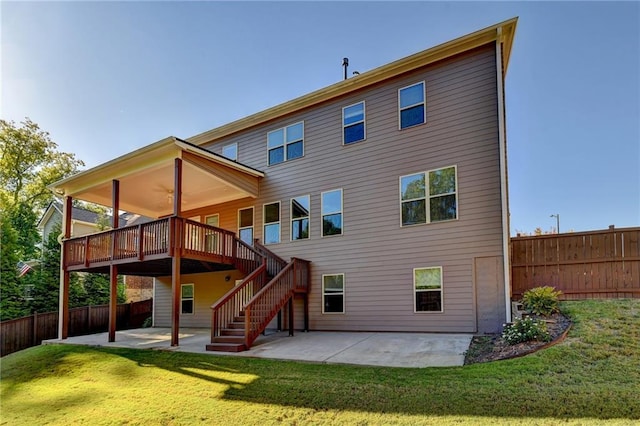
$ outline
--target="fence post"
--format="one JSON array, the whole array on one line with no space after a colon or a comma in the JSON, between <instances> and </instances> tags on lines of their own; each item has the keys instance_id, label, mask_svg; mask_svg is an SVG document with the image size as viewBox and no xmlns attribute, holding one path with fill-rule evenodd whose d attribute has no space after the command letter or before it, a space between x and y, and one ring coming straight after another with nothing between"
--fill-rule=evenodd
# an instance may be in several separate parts
<instances>
[{"instance_id":1,"label":"fence post","mask_svg":"<svg viewBox=\"0 0 640 426\"><path fill-rule=\"evenodd\" d=\"M38 344L37 339L38 335L37 330L37 312L34 312L33 317L33 340L32 338L33 346L39 345Z\"/></svg>"},{"instance_id":2,"label":"fence post","mask_svg":"<svg viewBox=\"0 0 640 426\"><path fill-rule=\"evenodd\" d=\"M89 332L90 333L92 329L91 313L91 305L88 305L87 308L87 332Z\"/></svg>"}]
</instances>

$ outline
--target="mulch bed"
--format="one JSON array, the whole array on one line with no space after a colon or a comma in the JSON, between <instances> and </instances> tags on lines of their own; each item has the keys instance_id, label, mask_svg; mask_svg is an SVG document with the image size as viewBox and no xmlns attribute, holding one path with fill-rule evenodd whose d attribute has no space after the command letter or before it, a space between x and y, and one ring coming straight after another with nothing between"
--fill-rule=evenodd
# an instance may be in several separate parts
<instances>
[{"instance_id":1,"label":"mulch bed","mask_svg":"<svg viewBox=\"0 0 640 426\"><path fill-rule=\"evenodd\" d=\"M547 321L547 329L551 336L551 341L547 342L533 341L520 343L515 345L508 345L502 338L500 334L485 335L473 337L469 350L465 353L465 365L513 358L526 355L531 353L551 346L563 341L571 326L571 321L566 317L558 312L547 317L533 317Z\"/></svg>"}]
</instances>

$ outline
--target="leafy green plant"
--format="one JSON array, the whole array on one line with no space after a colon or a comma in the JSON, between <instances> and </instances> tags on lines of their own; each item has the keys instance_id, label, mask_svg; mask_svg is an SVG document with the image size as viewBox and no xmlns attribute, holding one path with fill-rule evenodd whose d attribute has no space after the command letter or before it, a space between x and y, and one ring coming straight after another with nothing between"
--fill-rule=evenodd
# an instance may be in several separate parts
<instances>
[{"instance_id":1,"label":"leafy green plant","mask_svg":"<svg viewBox=\"0 0 640 426\"><path fill-rule=\"evenodd\" d=\"M559 296L563 293L550 286L539 287L533 288L525 292L523 296L522 302L525 308L533 314L547 316L558 311Z\"/></svg>"},{"instance_id":2,"label":"leafy green plant","mask_svg":"<svg viewBox=\"0 0 640 426\"><path fill-rule=\"evenodd\" d=\"M148 316L144 321L142 325L142 328L148 328L152 326L152 316Z\"/></svg>"},{"instance_id":3,"label":"leafy green plant","mask_svg":"<svg viewBox=\"0 0 640 426\"><path fill-rule=\"evenodd\" d=\"M546 323L543 321L528 318L518 319L513 323L505 325L502 335L503 338L509 345L536 340L545 342L550 340L550 334L548 333Z\"/></svg>"}]
</instances>

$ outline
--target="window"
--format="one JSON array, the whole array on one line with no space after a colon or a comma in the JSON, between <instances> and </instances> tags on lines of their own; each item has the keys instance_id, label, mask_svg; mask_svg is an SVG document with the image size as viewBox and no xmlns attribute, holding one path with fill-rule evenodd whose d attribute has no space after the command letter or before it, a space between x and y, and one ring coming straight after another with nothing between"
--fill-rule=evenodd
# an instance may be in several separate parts
<instances>
[{"instance_id":1,"label":"window","mask_svg":"<svg viewBox=\"0 0 640 426\"><path fill-rule=\"evenodd\" d=\"M222 151L222 155L227 158L234 161L237 161L238 153L238 148L237 143L234 143L229 145L223 146Z\"/></svg>"},{"instance_id":2,"label":"window","mask_svg":"<svg viewBox=\"0 0 640 426\"><path fill-rule=\"evenodd\" d=\"M206 251L210 253L221 253L221 250L219 250L219 241L218 234L212 230L206 229L205 241ZM205 223L210 226L219 227L219 214L213 214L215 215L205 216Z\"/></svg>"},{"instance_id":3,"label":"window","mask_svg":"<svg viewBox=\"0 0 640 426\"><path fill-rule=\"evenodd\" d=\"M238 234L240 239L247 244L253 245L254 208L250 207L248 208L238 210Z\"/></svg>"},{"instance_id":4,"label":"window","mask_svg":"<svg viewBox=\"0 0 640 426\"><path fill-rule=\"evenodd\" d=\"M265 244L274 244L280 242L280 202L273 203L264 205L264 231L263 236Z\"/></svg>"},{"instance_id":5,"label":"window","mask_svg":"<svg viewBox=\"0 0 640 426\"><path fill-rule=\"evenodd\" d=\"M365 103L363 102L343 108L343 143L345 145L360 141L365 139Z\"/></svg>"},{"instance_id":6,"label":"window","mask_svg":"<svg viewBox=\"0 0 640 426\"><path fill-rule=\"evenodd\" d=\"M268 142L268 164L272 165L297 158L302 157L304 153L304 123L301 122L269 132L267 136Z\"/></svg>"},{"instance_id":7,"label":"window","mask_svg":"<svg viewBox=\"0 0 640 426\"><path fill-rule=\"evenodd\" d=\"M424 82L420 82L411 86L399 89L399 103L400 129L403 129L424 123L426 119L425 97Z\"/></svg>"},{"instance_id":8,"label":"window","mask_svg":"<svg viewBox=\"0 0 640 426\"><path fill-rule=\"evenodd\" d=\"M310 195L305 196L296 197L291 199L291 239L292 241L304 239L309 239L309 227L310 205Z\"/></svg>"},{"instance_id":9,"label":"window","mask_svg":"<svg viewBox=\"0 0 640 426\"><path fill-rule=\"evenodd\" d=\"M322 313L345 313L344 301L344 274L336 274L334 275L322 275L323 301Z\"/></svg>"},{"instance_id":10,"label":"window","mask_svg":"<svg viewBox=\"0 0 640 426\"><path fill-rule=\"evenodd\" d=\"M324 192L321 195L322 228L322 236L341 235L343 226L342 215L342 189Z\"/></svg>"},{"instance_id":11,"label":"window","mask_svg":"<svg viewBox=\"0 0 640 426\"><path fill-rule=\"evenodd\" d=\"M455 165L446 168L400 177L401 215L401 225L403 226L457 219L457 169Z\"/></svg>"},{"instance_id":12,"label":"window","mask_svg":"<svg viewBox=\"0 0 640 426\"><path fill-rule=\"evenodd\" d=\"M194 314L194 284L181 284L181 314Z\"/></svg>"},{"instance_id":13,"label":"window","mask_svg":"<svg viewBox=\"0 0 640 426\"><path fill-rule=\"evenodd\" d=\"M414 286L415 312L442 312L442 267L430 267L428 268L418 268L414 269Z\"/></svg>"}]
</instances>

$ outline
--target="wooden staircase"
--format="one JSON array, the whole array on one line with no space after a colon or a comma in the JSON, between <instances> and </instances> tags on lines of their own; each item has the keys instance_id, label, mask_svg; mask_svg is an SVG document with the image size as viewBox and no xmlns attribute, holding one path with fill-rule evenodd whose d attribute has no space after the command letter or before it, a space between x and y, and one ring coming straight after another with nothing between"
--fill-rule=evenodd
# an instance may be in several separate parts
<instances>
[{"instance_id":1,"label":"wooden staircase","mask_svg":"<svg viewBox=\"0 0 640 426\"><path fill-rule=\"evenodd\" d=\"M227 328L220 329L220 335L215 337L212 342L205 347L209 351L238 352L247 350L245 343L245 316L243 311L241 311L238 316L234 317L233 321L227 324Z\"/></svg>"},{"instance_id":2,"label":"wooden staircase","mask_svg":"<svg viewBox=\"0 0 640 426\"><path fill-rule=\"evenodd\" d=\"M296 294L303 294L305 298L305 316L307 311L307 296L309 284L309 262L301 259L293 258L288 263L256 242L254 246L263 257L263 262L238 285L231 290L212 306L212 316L211 343L205 347L208 351L238 352L248 350L254 341L265 329L270 322L285 305L289 304L290 335L292 334L293 316L292 300Z\"/></svg>"}]
</instances>

